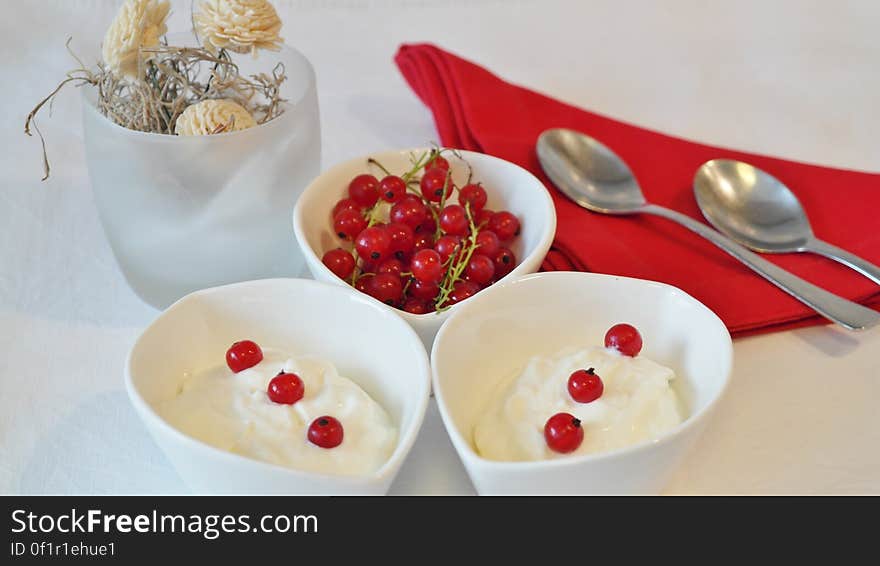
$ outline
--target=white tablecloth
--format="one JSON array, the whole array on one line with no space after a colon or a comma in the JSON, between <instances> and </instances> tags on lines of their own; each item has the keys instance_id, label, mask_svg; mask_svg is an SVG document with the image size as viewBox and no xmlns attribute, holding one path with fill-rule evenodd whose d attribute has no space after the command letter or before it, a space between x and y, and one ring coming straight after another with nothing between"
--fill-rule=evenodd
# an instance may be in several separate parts
<instances>
[{"instance_id":1,"label":"white tablecloth","mask_svg":"<svg viewBox=\"0 0 880 566\"><path fill-rule=\"evenodd\" d=\"M437 137L429 114L404 84L391 59L402 41L432 41L485 65L505 77L602 113L693 139L825 164L880 171L880 73L879 3L871 1L834 3L817 0L718 2L687 0L656 2L509 0L277 0L285 39L308 55L318 70L325 166L369 151L422 144ZM80 44L98 43L116 8L117 1L81 0L19 2L4 0L0 57L3 73L3 141L0 201L0 493L179 493L187 490L136 417L123 391L122 366L127 350L139 332L157 313L128 290L98 223L84 160L77 94L67 91L56 101L53 118L42 120L53 164L53 177L41 184L39 142L21 135L25 114L73 66L63 47L69 34ZM704 436L667 488L669 493L880 493L880 329L860 335L823 327L737 340L731 388ZM473 493L473 489L447 438L433 402L421 436L392 489L393 493ZM190 2L173 2L172 30L185 30Z\"/></svg>"}]
</instances>

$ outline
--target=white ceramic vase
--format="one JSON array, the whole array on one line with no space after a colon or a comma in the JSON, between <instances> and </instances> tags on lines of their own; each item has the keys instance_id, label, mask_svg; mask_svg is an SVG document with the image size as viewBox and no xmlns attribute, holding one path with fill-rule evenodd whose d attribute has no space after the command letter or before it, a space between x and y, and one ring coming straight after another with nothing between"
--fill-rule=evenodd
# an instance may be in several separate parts
<instances>
[{"instance_id":1,"label":"white ceramic vase","mask_svg":"<svg viewBox=\"0 0 880 566\"><path fill-rule=\"evenodd\" d=\"M224 134L186 137L138 132L121 127L102 115L95 105L95 89L84 88L83 118L86 155L97 208L106 234L118 262L133 291L147 303L161 309L194 290L238 281L300 274L304 260L289 226L290 213L299 194L320 170L320 126L314 69L306 58L287 45L279 52L262 52L257 59L246 55L235 57L243 75L270 71L280 61L285 65L287 80L281 85L285 111L281 116L254 128Z\"/></svg>"}]
</instances>

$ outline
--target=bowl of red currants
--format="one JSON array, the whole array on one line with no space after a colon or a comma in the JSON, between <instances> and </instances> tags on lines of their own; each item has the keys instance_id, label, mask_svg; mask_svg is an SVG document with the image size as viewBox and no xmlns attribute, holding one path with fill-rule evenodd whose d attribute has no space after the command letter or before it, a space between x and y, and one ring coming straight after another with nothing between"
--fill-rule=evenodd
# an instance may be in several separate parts
<instances>
[{"instance_id":1,"label":"bowl of red currants","mask_svg":"<svg viewBox=\"0 0 880 566\"><path fill-rule=\"evenodd\" d=\"M392 309L411 324L429 349L440 326L457 305L475 295L489 292L499 283L537 271L553 240L556 224L555 209L547 189L534 175L517 165L495 157L474 152L434 147L381 152L342 163L323 173L308 186L298 200L293 213L294 232L312 275L317 279L351 287Z\"/></svg>"}]
</instances>

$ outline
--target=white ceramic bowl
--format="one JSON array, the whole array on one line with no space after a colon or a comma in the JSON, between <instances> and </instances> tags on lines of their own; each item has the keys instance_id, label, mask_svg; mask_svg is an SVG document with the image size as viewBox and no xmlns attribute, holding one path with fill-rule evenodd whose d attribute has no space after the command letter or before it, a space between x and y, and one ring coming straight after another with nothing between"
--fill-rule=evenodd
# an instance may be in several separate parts
<instances>
[{"instance_id":1,"label":"white ceramic bowl","mask_svg":"<svg viewBox=\"0 0 880 566\"><path fill-rule=\"evenodd\" d=\"M705 425L727 385L732 363L732 342L724 325L712 311L679 289L660 283L599 274L557 272L529 275L462 304L438 332L431 354L435 394L446 429L479 494L623 494L659 492ZM520 370L531 356L552 354L565 347L601 345L608 327L623 321L637 326L644 340L643 355L673 369L677 373L676 389L689 414L681 425L656 440L605 453L533 462L496 462L479 457L472 446L472 430L499 382Z\"/></svg>"},{"instance_id":2,"label":"white ceramic bowl","mask_svg":"<svg viewBox=\"0 0 880 566\"><path fill-rule=\"evenodd\" d=\"M171 306L146 329L129 353L125 373L127 392L142 421L183 478L196 493L385 494L416 438L425 413L430 387L428 357L417 335L404 321L362 294L334 285L299 279L275 279L241 283L194 292ZM259 344L297 355L312 355L333 362L343 375L352 379L385 408L398 428L398 443L390 459L375 473L360 478L303 472L250 459L214 448L182 433L163 420L152 407L173 396L185 372L197 372L224 363L228 346L240 339L252 339Z\"/></svg>"},{"instance_id":3,"label":"white ceramic bowl","mask_svg":"<svg viewBox=\"0 0 880 566\"><path fill-rule=\"evenodd\" d=\"M520 264L501 281L537 271L553 240L556 224L555 208L547 189L534 175L517 165L489 155L461 150L461 155L473 168L475 180L483 183L488 195L487 209L496 210L504 209L513 212L521 221L521 233L510 246ZM348 285L323 265L321 258L325 252L340 245L340 241L332 228L331 211L336 202L347 195L348 184L354 176L369 171L366 158L373 157L394 173L402 173L410 168L410 156L431 148L415 148L375 153L339 164L320 175L304 191L294 208L293 221L295 236L304 254L307 266L315 279L344 285ZM438 329L458 305L439 313L415 315L385 305L381 305L406 319L413 327L429 349ZM466 178L466 165L447 153L455 180ZM494 285L478 293L480 295L492 292Z\"/></svg>"}]
</instances>

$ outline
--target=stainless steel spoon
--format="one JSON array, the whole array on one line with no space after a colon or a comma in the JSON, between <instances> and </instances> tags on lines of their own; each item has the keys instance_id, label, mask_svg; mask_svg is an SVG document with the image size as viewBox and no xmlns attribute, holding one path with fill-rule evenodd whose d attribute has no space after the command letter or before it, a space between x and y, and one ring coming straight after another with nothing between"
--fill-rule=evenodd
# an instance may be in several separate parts
<instances>
[{"instance_id":1,"label":"stainless steel spoon","mask_svg":"<svg viewBox=\"0 0 880 566\"><path fill-rule=\"evenodd\" d=\"M852 330L862 330L880 324L880 313L830 293L780 268L705 225L681 213L659 206L647 203L635 177L625 162L610 149L598 141L579 132L563 129L552 129L541 133L536 147L539 160L546 174L563 193L578 204L592 211L607 214L629 214L644 213L657 215L674 221L705 238L777 286L833 322Z\"/></svg>"},{"instance_id":2,"label":"stainless steel spoon","mask_svg":"<svg viewBox=\"0 0 880 566\"><path fill-rule=\"evenodd\" d=\"M816 238L806 215L797 197L779 180L758 168L740 161L721 159L705 162L697 171L693 185L695 196L701 210L708 221L720 231L743 245L756 251L774 253L813 252L835 260L861 273L880 285L880 267L844 250Z\"/></svg>"}]
</instances>

